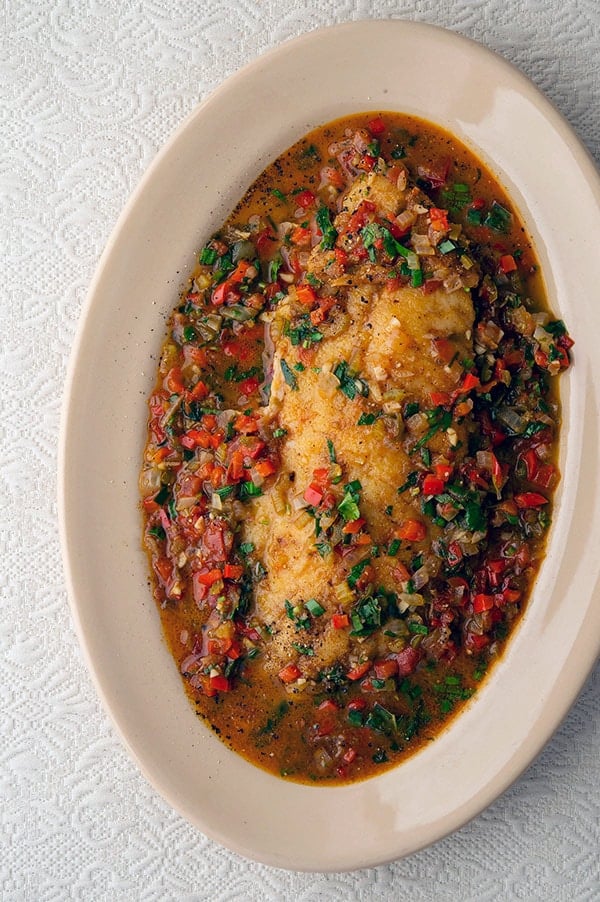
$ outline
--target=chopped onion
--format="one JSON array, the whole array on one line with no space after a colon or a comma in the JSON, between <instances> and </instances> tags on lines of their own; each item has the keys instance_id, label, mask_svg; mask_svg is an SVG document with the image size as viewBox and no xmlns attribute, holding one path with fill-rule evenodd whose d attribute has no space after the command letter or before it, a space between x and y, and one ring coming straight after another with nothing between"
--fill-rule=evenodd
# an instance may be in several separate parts
<instances>
[{"instance_id":1,"label":"chopped onion","mask_svg":"<svg viewBox=\"0 0 600 902\"><path fill-rule=\"evenodd\" d=\"M520 434L526 429L526 420L513 408L506 407L498 409L497 418L509 428L512 433Z\"/></svg>"},{"instance_id":2,"label":"chopped onion","mask_svg":"<svg viewBox=\"0 0 600 902\"><path fill-rule=\"evenodd\" d=\"M428 568L425 564L417 570L413 575L412 579L414 587L417 591L424 587L428 583L430 579L430 573Z\"/></svg>"},{"instance_id":3,"label":"chopped onion","mask_svg":"<svg viewBox=\"0 0 600 902\"><path fill-rule=\"evenodd\" d=\"M478 451L476 455L477 466L481 469L486 471L491 472L493 467L493 457L492 452L486 451Z\"/></svg>"},{"instance_id":4,"label":"chopped onion","mask_svg":"<svg viewBox=\"0 0 600 902\"><path fill-rule=\"evenodd\" d=\"M435 252L427 235L417 234L413 232L412 237L412 245L417 255L422 256L432 256ZM412 268L410 264L409 261L409 267Z\"/></svg>"},{"instance_id":5,"label":"chopped onion","mask_svg":"<svg viewBox=\"0 0 600 902\"><path fill-rule=\"evenodd\" d=\"M154 495L160 490L161 484L161 471L155 467L151 467L143 470L140 476L139 485L141 494L145 497Z\"/></svg>"},{"instance_id":6,"label":"chopped onion","mask_svg":"<svg viewBox=\"0 0 600 902\"><path fill-rule=\"evenodd\" d=\"M412 210L403 210L396 218L396 223L400 229L404 231L412 226L415 222L417 218L416 213Z\"/></svg>"}]
</instances>

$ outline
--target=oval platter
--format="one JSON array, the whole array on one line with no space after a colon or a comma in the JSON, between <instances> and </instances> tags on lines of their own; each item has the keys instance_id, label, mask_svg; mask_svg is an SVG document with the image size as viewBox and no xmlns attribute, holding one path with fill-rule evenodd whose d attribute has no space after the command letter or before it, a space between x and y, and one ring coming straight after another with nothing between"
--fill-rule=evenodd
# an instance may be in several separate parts
<instances>
[{"instance_id":1,"label":"oval platter","mask_svg":"<svg viewBox=\"0 0 600 902\"><path fill-rule=\"evenodd\" d=\"M600 179L589 156L561 115L518 70L479 44L437 27L398 20L372 20L316 31L282 45L233 75L189 116L154 161L121 216L99 264L83 312L67 379L60 448L60 524L67 581L76 630L100 697L135 761L160 794L203 833L244 856L275 866L297 870L338 871L377 865L409 854L443 837L477 815L516 779L543 747L574 701L596 659L600 644L600 503L598 441L600 380L595 347L600 330L600 259L595 248L600 228ZM147 560L141 548L137 477L145 437L146 405L168 317L202 244L223 221L257 175L274 158L313 127L344 115L367 110L398 110L439 124L472 148L505 185L533 237L542 264L551 308L565 320L575 341L574 365L561 381L563 412L560 452L561 479L547 553L525 615L502 660L468 707L435 742L399 767L367 781L336 787L316 787L284 782L255 767L225 747L194 714L166 646L147 579Z\"/></svg>"}]
</instances>

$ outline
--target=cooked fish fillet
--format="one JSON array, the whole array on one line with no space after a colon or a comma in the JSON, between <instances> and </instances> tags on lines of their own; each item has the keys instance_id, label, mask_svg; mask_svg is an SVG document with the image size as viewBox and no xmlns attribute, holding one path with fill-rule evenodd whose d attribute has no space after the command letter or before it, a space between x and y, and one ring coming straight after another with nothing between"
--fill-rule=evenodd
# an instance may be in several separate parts
<instances>
[{"instance_id":1,"label":"cooked fish fillet","mask_svg":"<svg viewBox=\"0 0 600 902\"><path fill-rule=\"evenodd\" d=\"M298 507L315 469L330 466L328 438L343 472L337 495L342 498L344 484L357 480L361 481L360 512L375 543L386 546L393 537L394 529L408 519L420 519L427 526L429 543L439 532L438 528L423 520L419 502L409 491L397 493L415 467L410 450L429 427L422 414L404 424L397 414L406 401L418 402L422 410L432 408L431 392L454 392L464 370L458 363L443 365L433 340L447 339L455 350L456 361L472 356L473 305L468 290L447 291L443 287L429 294L409 286L389 288L378 265L367 262L348 279L338 279L338 309L324 333L326 338L317 345L311 364L297 374L297 391L286 385L280 361L294 362L297 352L281 326L294 315L293 295L279 307L273 321L274 353L271 399L266 413L288 431L281 450L281 473L274 487L253 502L253 514L244 523L244 540L252 542L268 573L256 589L257 612L272 631L267 667L275 672L294 660L308 678L347 655L358 654L366 641L349 637L349 631L332 629L330 616L315 618L309 634L299 629L286 613L286 600L294 606L314 598L331 614L342 609L335 587L343 585L352 566L365 557L371 557L374 585L401 592L398 562L408 563L415 552L404 543L398 557L372 557L370 547L358 548L344 558L335 552L322 557L316 547L315 520ZM383 209L396 213L402 207L404 195L379 176L355 186L345 199L341 216L358 206L366 194ZM459 461L466 443L465 424L438 433L428 442L433 462ZM369 397L347 398L331 372L343 360L369 387ZM362 412L375 410L379 416L371 426L357 425ZM314 250L309 267L320 273L322 251ZM291 644L311 646L312 655L301 655ZM377 635L366 640L370 645L377 642Z\"/></svg>"}]
</instances>

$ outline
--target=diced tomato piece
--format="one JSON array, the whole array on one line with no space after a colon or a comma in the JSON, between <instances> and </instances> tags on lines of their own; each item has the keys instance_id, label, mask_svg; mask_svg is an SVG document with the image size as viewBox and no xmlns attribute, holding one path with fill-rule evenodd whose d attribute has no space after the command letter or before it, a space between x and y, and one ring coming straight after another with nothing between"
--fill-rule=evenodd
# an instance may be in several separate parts
<instances>
[{"instance_id":1,"label":"diced tomato piece","mask_svg":"<svg viewBox=\"0 0 600 902\"><path fill-rule=\"evenodd\" d=\"M230 290L230 286L227 281L224 281L214 289L211 299L214 306L220 306L224 304L227 296Z\"/></svg>"},{"instance_id":2,"label":"diced tomato piece","mask_svg":"<svg viewBox=\"0 0 600 902\"><path fill-rule=\"evenodd\" d=\"M397 538L411 542L416 542L421 541L426 537L427 531L425 526L420 521L412 519L407 519L401 526L396 529L395 533Z\"/></svg>"},{"instance_id":3,"label":"diced tomato piece","mask_svg":"<svg viewBox=\"0 0 600 902\"><path fill-rule=\"evenodd\" d=\"M260 380L256 377L250 377L240 382L240 393L248 397L256 392L260 384Z\"/></svg>"},{"instance_id":4,"label":"diced tomato piece","mask_svg":"<svg viewBox=\"0 0 600 902\"><path fill-rule=\"evenodd\" d=\"M223 655L227 654L232 644L232 640L228 638L209 638L207 644L207 650L209 654L219 655Z\"/></svg>"},{"instance_id":5,"label":"diced tomato piece","mask_svg":"<svg viewBox=\"0 0 600 902\"><path fill-rule=\"evenodd\" d=\"M355 748L349 747L342 757L342 760L347 764L351 764L355 759L357 754Z\"/></svg>"},{"instance_id":6,"label":"diced tomato piece","mask_svg":"<svg viewBox=\"0 0 600 902\"><path fill-rule=\"evenodd\" d=\"M433 207L429 209L430 221L434 228L439 231L449 229L448 220L448 210Z\"/></svg>"},{"instance_id":7,"label":"diced tomato piece","mask_svg":"<svg viewBox=\"0 0 600 902\"><path fill-rule=\"evenodd\" d=\"M384 680L396 675L398 671L398 665L397 660L393 658L383 660L375 661L374 668L377 679Z\"/></svg>"},{"instance_id":8,"label":"diced tomato piece","mask_svg":"<svg viewBox=\"0 0 600 902\"><path fill-rule=\"evenodd\" d=\"M254 466L254 470L262 477L266 477L276 472L276 465L272 460L266 459L257 462Z\"/></svg>"},{"instance_id":9,"label":"diced tomato piece","mask_svg":"<svg viewBox=\"0 0 600 902\"><path fill-rule=\"evenodd\" d=\"M276 239L273 232L270 227L267 227L258 233L255 240L255 246L260 257L267 256L269 251L273 248L274 243Z\"/></svg>"},{"instance_id":10,"label":"diced tomato piece","mask_svg":"<svg viewBox=\"0 0 600 902\"><path fill-rule=\"evenodd\" d=\"M243 649L239 642L233 640L229 648L226 653L228 658L232 660L237 660L243 653Z\"/></svg>"},{"instance_id":11,"label":"diced tomato piece","mask_svg":"<svg viewBox=\"0 0 600 902\"><path fill-rule=\"evenodd\" d=\"M358 697L349 702L347 707L349 711L361 711L365 709L367 705L366 699Z\"/></svg>"},{"instance_id":12,"label":"diced tomato piece","mask_svg":"<svg viewBox=\"0 0 600 902\"><path fill-rule=\"evenodd\" d=\"M477 614L491 609L494 605L494 597L491 595L483 593L479 593L474 596L473 601L473 611Z\"/></svg>"},{"instance_id":13,"label":"diced tomato piece","mask_svg":"<svg viewBox=\"0 0 600 902\"><path fill-rule=\"evenodd\" d=\"M395 565L393 572L394 578L399 582L403 582L407 581L410 577L410 572L402 562L398 561Z\"/></svg>"},{"instance_id":14,"label":"diced tomato piece","mask_svg":"<svg viewBox=\"0 0 600 902\"><path fill-rule=\"evenodd\" d=\"M153 562L155 570L163 582L167 582L171 579L172 573L172 565L169 559L164 557L156 557Z\"/></svg>"},{"instance_id":15,"label":"diced tomato piece","mask_svg":"<svg viewBox=\"0 0 600 902\"><path fill-rule=\"evenodd\" d=\"M173 367L166 375L164 384L168 391L174 394L182 394L184 390L184 384L181 369L178 367Z\"/></svg>"},{"instance_id":16,"label":"diced tomato piece","mask_svg":"<svg viewBox=\"0 0 600 902\"><path fill-rule=\"evenodd\" d=\"M232 453L228 471L229 479L233 481L239 481L244 474L244 455L241 450L237 450Z\"/></svg>"},{"instance_id":17,"label":"diced tomato piece","mask_svg":"<svg viewBox=\"0 0 600 902\"><path fill-rule=\"evenodd\" d=\"M205 398L209 393L209 388L202 380L198 380L192 389L187 392L187 400L199 400Z\"/></svg>"},{"instance_id":18,"label":"diced tomato piece","mask_svg":"<svg viewBox=\"0 0 600 902\"><path fill-rule=\"evenodd\" d=\"M369 154L364 154L362 158L360 163L358 164L358 168L361 168L368 172L372 171L377 161L377 158Z\"/></svg>"},{"instance_id":19,"label":"diced tomato piece","mask_svg":"<svg viewBox=\"0 0 600 902\"><path fill-rule=\"evenodd\" d=\"M306 284L298 284L296 287L297 300L307 306L312 306L317 300L317 295L311 286Z\"/></svg>"},{"instance_id":20,"label":"diced tomato piece","mask_svg":"<svg viewBox=\"0 0 600 902\"><path fill-rule=\"evenodd\" d=\"M437 495L443 493L445 482L437 476L427 474L424 479L422 488L424 495Z\"/></svg>"},{"instance_id":21,"label":"diced tomato piece","mask_svg":"<svg viewBox=\"0 0 600 902\"><path fill-rule=\"evenodd\" d=\"M548 489L554 481L556 476L556 468L550 464L541 464L535 476L532 480L535 484L545 489Z\"/></svg>"},{"instance_id":22,"label":"diced tomato piece","mask_svg":"<svg viewBox=\"0 0 600 902\"><path fill-rule=\"evenodd\" d=\"M398 675L402 677L407 676L414 672L420 659L420 654L416 649L409 645L397 654L395 656L398 668Z\"/></svg>"},{"instance_id":23,"label":"diced tomato piece","mask_svg":"<svg viewBox=\"0 0 600 902\"><path fill-rule=\"evenodd\" d=\"M518 507L522 509L538 508L548 503L548 499L544 496L538 493L532 492L525 492L515 496L514 499Z\"/></svg>"},{"instance_id":24,"label":"diced tomato piece","mask_svg":"<svg viewBox=\"0 0 600 902\"><path fill-rule=\"evenodd\" d=\"M324 719L324 720L317 724L315 724L315 735L320 738L330 735L334 731L336 724L334 717L328 717Z\"/></svg>"},{"instance_id":25,"label":"diced tomato piece","mask_svg":"<svg viewBox=\"0 0 600 902\"><path fill-rule=\"evenodd\" d=\"M332 625L334 629L343 629L349 627L350 623L350 620L348 615L344 613L336 613L332 615Z\"/></svg>"},{"instance_id":26,"label":"diced tomato piece","mask_svg":"<svg viewBox=\"0 0 600 902\"><path fill-rule=\"evenodd\" d=\"M207 365L207 351L203 348L199 348L187 343L184 349L184 354L187 361L190 361L203 368Z\"/></svg>"},{"instance_id":27,"label":"diced tomato piece","mask_svg":"<svg viewBox=\"0 0 600 902\"><path fill-rule=\"evenodd\" d=\"M219 580L223 579L223 571L216 568L206 572L198 572L194 574L196 580L201 584L209 587Z\"/></svg>"},{"instance_id":28,"label":"diced tomato piece","mask_svg":"<svg viewBox=\"0 0 600 902\"><path fill-rule=\"evenodd\" d=\"M303 209L307 209L315 203L316 198L312 191L308 190L303 190L297 196L296 194L295 200L299 207Z\"/></svg>"},{"instance_id":29,"label":"diced tomato piece","mask_svg":"<svg viewBox=\"0 0 600 902\"><path fill-rule=\"evenodd\" d=\"M253 416L242 414L240 414L234 422L234 427L237 432L247 434L258 432L259 426L257 419Z\"/></svg>"},{"instance_id":30,"label":"diced tomato piece","mask_svg":"<svg viewBox=\"0 0 600 902\"><path fill-rule=\"evenodd\" d=\"M444 483L448 481L452 473L453 469L452 465L446 464L436 464L434 467L436 474Z\"/></svg>"},{"instance_id":31,"label":"diced tomato piece","mask_svg":"<svg viewBox=\"0 0 600 902\"><path fill-rule=\"evenodd\" d=\"M207 449L212 446L212 436L205 430L192 429L183 435L180 440L183 447L189 450L193 450L197 447Z\"/></svg>"},{"instance_id":32,"label":"diced tomato piece","mask_svg":"<svg viewBox=\"0 0 600 902\"><path fill-rule=\"evenodd\" d=\"M210 475L210 481L214 489L222 487L225 481L226 473L225 468L219 465L214 465Z\"/></svg>"},{"instance_id":33,"label":"diced tomato piece","mask_svg":"<svg viewBox=\"0 0 600 902\"><path fill-rule=\"evenodd\" d=\"M423 284L422 289L423 293L427 295L431 294L440 289L443 284L441 280L435 279L426 279Z\"/></svg>"},{"instance_id":34,"label":"diced tomato piece","mask_svg":"<svg viewBox=\"0 0 600 902\"><path fill-rule=\"evenodd\" d=\"M226 563L223 572L223 577L234 580L240 579L242 577L244 570L243 566Z\"/></svg>"},{"instance_id":35,"label":"diced tomato piece","mask_svg":"<svg viewBox=\"0 0 600 902\"><path fill-rule=\"evenodd\" d=\"M508 564L507 560L500 558L498 559L492 559L486 562L486 566L488 570L495 574L499 574L503 573L506 569Z\"/></svg>"},{"instance_id":36,"label":"diced tomato piece","mask_svg":"<svg viewBox=\"0 0 600 902\"><path fill-rule=\"evenodd\" d=\"M431 403L435 406L441 406L445 407L450 406L452 400L450 394L447 392L441 392L435 391L430 393Z\"/></svg>"},{"instance_id":37,"label":"diced tomato piece","mask_svg":"<svg viewBox=\"0 0 600 902\"><path fill-rule=\"evenodd\" d=\"M371 537L365 533L357 534L354 543L355 545L362 546L368 545L372 543Z\"/></svg>"},{"instance_id":38,"label":"diced tomato piece","mask_svg":"<svg viewBox=\"0 0 600 902\"><path fill-rule=\"evenodd\" d=\"M352 535L359 533L362 528L366 522L364 518L359 518L355 520L346 523L342 529L342 533Z\"/></svg>"},{"instance_id":39,"label":"diced tomato piece","mask_svg":"<svg viewBox=\"0 0 600 902\"><path fill-rule=\"evenodd\" d=\"M281 670L279 671L278 675L282 682L286 683L286 684L294 682L301 676L301 671L296 664L290 663Z\"/></svg>"},{"instance_id":40,"label":"diced tomato piece","mask_svg":"<svg viewBox=\"0 0 600 902\"><path fill-rule=\"evenodd\" d=\"M346 674L349 680L355 681L361 679L370 670L371 666L371 662L367 661L349 670Z\"/></svg>"},{"instance_id":41,"label":"diced tomato piece","mask_svg":"<svg viewBox=\"0 0 600 902\"><path fill-rule=\"evenodd\" d=\"M347 266L348 262L348 254L344 249L336 247L334 250L335 260L338 265L343 268Z\"/></svg>"},{"instance_id":42,"label":"diced tomato piece","mask_svg":"<svg viewBox=\"0 0 600 902\"><path fill-rule=\"evenodd\" d=\"M292 232L290 237L293 244L298 247L306 247L310 246L312 234L310 229L299 226L298 225Z\"/></svg>"},{"instance_id":43,"label":"diced tomato piece","mask_svg":"<svg viewBox=\"0 0 600 902\"><path fill-rule=\"evenodd\" d=\"M466 373L462 382L459 388L459 393L461 394L466 393L477 387L481 385L480 381L478 377L471 373Z\"/></svg>"},{"instance_id":44,"label":"diced tomato piece","mask_svg":"<svg viewBox=\"0 0 600 902\"><path fill-rule=\"evenodd\" d=\"M345 180L342 172L337 168L333 166L324 166L321 170L321 177L324 183L331 185L337 189L340 190L345 187Z\"/></svg>"},{"instance_id":45,"label":"diced tomato piece","mask_svg":"<svg viewBox=\"0 0 600 902\"><path fill-rule=\"evenodd\" d=\"M368 122L367 127L368 130L373 136L378 137L384 132L386 128L384 120L381 116L376 116Z\"/></svg>"},{"instance_id":46,"label":"diced tomato piece","mask_svg":"<svg viewBox=\"0 0 600 902\"><path fill-rule=\"evenodd\" d=\"M225 546L224 531L223 523L215 520L207 522L202 538L202 545L212 560L222 562L227 561L229 555Z\"/></svg>"},{"instance_id":47,"label":"diced tomato piece","mask_svg":"<svg viewBox=\"0 0 600 902\"><path fill-rule=\"evenodd\" d=\"M502 272L506 274L517 270L517 264L513 256L509 254L507 254L500 257L499 265Z\"/></svg>"},{"instance_id":48,"label":"diced tomato piece","mask_svg":"<svg viewBox=\"0 0 600 902\"><path fill-rule=\"evenodd\" d=\"M142 503L144 510L148 513L153 513L158 510L159 510L159 506L154 499L154 496L149 496L144 499Z\"/></svg>"},{"instance_id":49,"label":"diced tomato piece","mask_svg":"<svg viewBox=\"0 0 600 902\"><path fill-rule=\"evenodd\" d=\"M478 652L490 644L490 638L486 635L481 635L470 632L466 634L465 643L465 648L468 653Z\"/></svg>"},{"instance_id":50,"label":"diced tomato piece","mask_svg":"<svg viewBox=\"0 0 600 902\"><path fill-rule=\"evenodd\" d=\"M321 502L324 494L320 487L314 483L311 483L304 492L304 501L305 499L310 506L318 506Z\"/></svg>"},{"instance_id":51,"label":"diced tomato piece","mask_svg":"<svg viewBox=\"0 0 600 902\"><path fill-rule=\"evenodd\" d=\"M327 699L322 702L318 706L317 710L322 711L329 711L331 712L339 710L339 706L331 699Z\"/></svg>"},{"instance_id":52,"label":"diced tomato piece","mask_svg":"<svg viewBox=\"0 0 600 902\"><path fill-rule=\"evenodd\" d=\"M253 460L256 460L263 452L266 446L264 442L255 435L245 435L243 439L240 440L240 446L243 450L244 454Z\"/></svg>"},{"instance_id":53,"label":"diced tomato piece","mask_svg":"<svg viewBox=\"0 0 600 902\"><path fill-rule=\"evenodd\" d=\"M211 689L225 692L230 691L230 683L227 677L223 675L210 676L210 685Z\"/></svg>"},{"instance_id":54,"label":"diced tomato piece","mask_svg":"<svg viewBox=\"0 0 600 902\"><path fill-rule=\"evenodd\" d=\"M244 279L252 264L247 259L240 259L235 269L228 277L226 281L233 285L239 285Z\"/></svg>"},{"instance_id":55,"label":"diced tomato piece","mask_svg":"<svg viewBox=\"0 0 600 902\"><path fill-rule=\"evenodd\" d=\"M529 449L522 454L521 457L525 465L526 471L526 476L529 481L534 481L539 467L539 459L534 449Z\"/></svg>"}]
</instances>

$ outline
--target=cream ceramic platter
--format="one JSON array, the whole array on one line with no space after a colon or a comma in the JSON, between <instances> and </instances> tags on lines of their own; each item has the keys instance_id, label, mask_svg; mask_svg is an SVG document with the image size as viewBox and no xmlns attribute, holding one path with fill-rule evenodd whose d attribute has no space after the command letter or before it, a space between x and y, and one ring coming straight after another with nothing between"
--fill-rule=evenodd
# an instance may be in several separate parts
<instances>
[{"instance_id":1,"label":"cream ceramic platter","mask_svg":"<svg viewBox=\"0 0 600 902\"><path fill-rule=\"evenodd\" d=\"M154 162L122 214L100 262L82 316L66 388L60 455L60 498L62 543L73 617L96 688L130 752L160 794L204 833L243 855L278 867L329 872L370 866L409 854L460 827L507 788L539 752L574 701L600 648L600 503L598 435L600 383L596 349L600 334L599 177L588 155L562 117L525 77L499 57L471 41L435 27L395 20L363 22L317 31L278 47L229 79L186 120ZM341 787L314 787L289 783L261 771L225 747L193 713L161 634L140 543L137 474L145 436L146 406L167 317L205 239L217 228L266 164L313 127L346 114L367 110L398 110L441 124L474 149L507 186L537 244L553 310L566 321L576 341L574 366L562 380L563 418L560 463L563 474L547 555L526 614L504 658L465 712L432 745L397 768L365 782Z\"/></svg>"}]
</instances>

